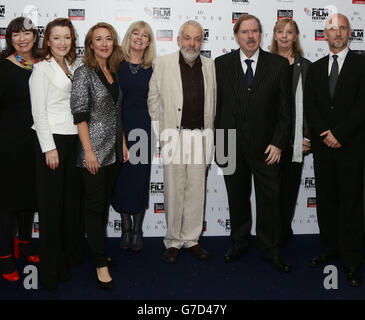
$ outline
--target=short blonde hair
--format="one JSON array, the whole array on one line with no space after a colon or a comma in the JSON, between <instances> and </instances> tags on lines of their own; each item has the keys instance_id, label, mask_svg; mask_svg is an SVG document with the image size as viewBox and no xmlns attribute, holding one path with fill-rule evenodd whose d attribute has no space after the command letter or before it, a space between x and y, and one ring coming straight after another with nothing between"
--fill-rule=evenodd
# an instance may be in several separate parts
<instances>
[{"instance_id":1,"label":"short blonde hair","mask_svg":"<svg viewBox=\"0 0 365 320\"><path fill-rule=\"evenodd\" d=\"M293 55L294 57L297 53L302 56L303 55L303 51L300 44L299 35L299 29L296 22L293 19L289 18L284 18L277 21L274 27L273 32L271 47L270 51L271 53L278 54L278 47L277 42L275 39L275 32L280 29L285 27L285 25L290 24L293 28L295 31L297 37L295 41L293 42L292 49Z\"/></svg>"},{"instance_id":2,"label":"short blonde hair","mask_svg":"<svg viewBox=\"0 0 365 320\"><path fill-rule=\"evenodd\" d=\"M102 28L107 29L110 33L113 40L113 51L108 59L107 64L109 69L111 73L115 73L119 70L120 57L121 53L120 48L118 41L118 35L113 26L104 22L100 22L90 28L85 38L85 54L82 61L85 65L97 71L100 67L94 55L93 49L91 48L93 33L96 29Z\"/></svg>"},{"instance_id":3,"label":"short blonde hair","mask_svg":"<svg viewBox=\"0 0 365 320\"><path fill-rule=\"evenodd\" d=\"M121 60L125 59L126 60L130 59L130 42L131 36L134 31L144 29L147 34L149 38L149 44L146 48L143 55L143 64L145 69L146 69L152 66L152 62L156 55L156 47L154 37L152 30L150 26L147 22L140 20L142 21L137 21L131 24L126 32L121 45Z\"/></svg>"}]
</instances>

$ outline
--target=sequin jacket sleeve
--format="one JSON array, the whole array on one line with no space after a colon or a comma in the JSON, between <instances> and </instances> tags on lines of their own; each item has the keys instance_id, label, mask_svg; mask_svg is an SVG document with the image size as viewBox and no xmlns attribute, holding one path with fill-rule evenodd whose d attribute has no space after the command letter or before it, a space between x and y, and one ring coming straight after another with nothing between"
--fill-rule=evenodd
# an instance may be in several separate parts
<instances>
[{"instance_id":1,"label":"sequin jacket sleeve","mask_svg":"<svg viewBox=\"0 0 365 320\"><path fill-rule=\"evenodd\" d=\"M75 123L79 123L85 121L87 122L93 150L101 168L122 160L122 150L123 146L122 141L122 117L121 113L122 93L120 89L118 98L115 104L111 93L102 82L96 72L88 67L82 66L75 71L71 95L71 108ZM84 151L80 142L77 162L77 166L86 168Z\"/></svg>"}]
</instances>

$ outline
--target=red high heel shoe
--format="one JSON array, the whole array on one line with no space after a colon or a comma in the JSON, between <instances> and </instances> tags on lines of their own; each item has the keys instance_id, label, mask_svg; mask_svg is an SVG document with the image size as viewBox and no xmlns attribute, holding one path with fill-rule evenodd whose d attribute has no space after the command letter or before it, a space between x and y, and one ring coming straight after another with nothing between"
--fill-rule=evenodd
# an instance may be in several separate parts
<instances>
[{"instance_id":1,"label":"red high heel shoe","mask_svg":"<svg viewBox=\"0 0 365 320\"><path fill-rule=\"evenodd\" d=\"M10 273L3 273L2 276L5 280L13 282L17 281L21 278L16 270L14 272ZM4 256L0 256L0 259L7 259L12 257L11 253L10 255Z\"/></svg>"},{"instance_id":2,"label":"red high heel shoe","mask_svg":"<svg viewBox=\"0 0 365 320\"><path fill-rule=\"evenodd\" d=\"M17 236L14 240L14 256L16 259L19 258L21 253L23 254L28 262L37 263L39 262L39 255L30 255L18 244L30 244L30 241L21 241Z\"/></svg>"}]
</instances>

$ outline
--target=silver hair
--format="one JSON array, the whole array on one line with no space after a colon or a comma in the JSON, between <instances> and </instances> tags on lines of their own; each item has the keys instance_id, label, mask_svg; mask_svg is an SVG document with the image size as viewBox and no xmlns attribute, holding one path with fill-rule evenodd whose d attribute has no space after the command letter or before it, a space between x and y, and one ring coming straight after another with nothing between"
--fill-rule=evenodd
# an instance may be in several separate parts
<instances>
[{"instance_id":1,"label":"silver hair","mask_svg":"<svg viewBox=\"0 0 365 320\"><path fill-rule=\"evenodd\" d=\"M203 36L204 33L203 28L201 24L198 22L194 20L189 20L187 21L180 27L179 32L179 37L181 42L182 38L182 32L185 27L185 26L190 25L197 27L199 27L201 30Z\"/></svg>"}]
</instances>

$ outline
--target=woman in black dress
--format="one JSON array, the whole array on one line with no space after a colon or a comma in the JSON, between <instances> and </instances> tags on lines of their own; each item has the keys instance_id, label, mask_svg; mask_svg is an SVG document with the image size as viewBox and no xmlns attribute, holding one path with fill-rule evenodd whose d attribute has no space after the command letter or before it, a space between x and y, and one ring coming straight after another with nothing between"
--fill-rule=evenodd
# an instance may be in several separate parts
<instances>
[{"instance_id":1,"label":"woman in black dress","mask_svg":"<svg viewBox=\"0 0 365 320\"><path fill-rule=\"evenodd\" d=\"M155 57L155 46L153 34L150 26L145 21L137 21L128 28L122 43L122 59L118 74L120 86L124 94L122 110L123 114L123 125L127 146L130 151L130 160L121 167L120 174L112 198L112 207L122 215L122 236L120 247L124 250L130 249L135 252L141 251L143 246L142 237L142 226L145 213L149 203L149 192L151 161L151 120L148 112L147 101L149 86L149 81L152 74L152 62ZM134 153L134 144L138 145L140 149ZM140 138L136 142L133 132Z\"/></svg>"},{"instance_id":2,"label":"woman in black dress","mask_svg":"<svg viewBox=\"0 0 365 320\"><path fill-rule=\"evenodd\" d=\"M35 182L35 134L31 127L33 122L32 118L28 82L32 72L33 64L37 62L37 52L39 37L38 32L29 19L18 17L11 21L7 28L6 35L6 47L0 57L0 168L1 172L0 211L0 272L3 278L9 281L19 280L19 275L15 268L12 253L12 242L14 235L16 219L18 224L18 235L14 242L14 255L17 259L21 252L29 262L39 262L39 256L33 254L30 244L32 233L32 227L36 205Z\"/></svg>"},{"instance_id":3,"label":"woman in black dress","mask_svg":"<svg viewBox=\"0 0 365 320\"><path fill-rule=\"evenodd\" d=\"M310 139L310 134L303 111L303 90L307 72L310 61L304 58L299 39L299 30L295 21L289 18L285 18L278 21L274 28L274 32L272 41L271 52L287 58L290 64L291 80L291 85L293 100L293 107L292 130L290 140L290 144L287 149L282 153L281 164L282 184L281 188L282 222L282 239L281 244L284 245L291 240L293 233L291 225L295 210L300 184L303 165L303 155L309 153L311 148Z\"/></svg>"}]
</instances>

